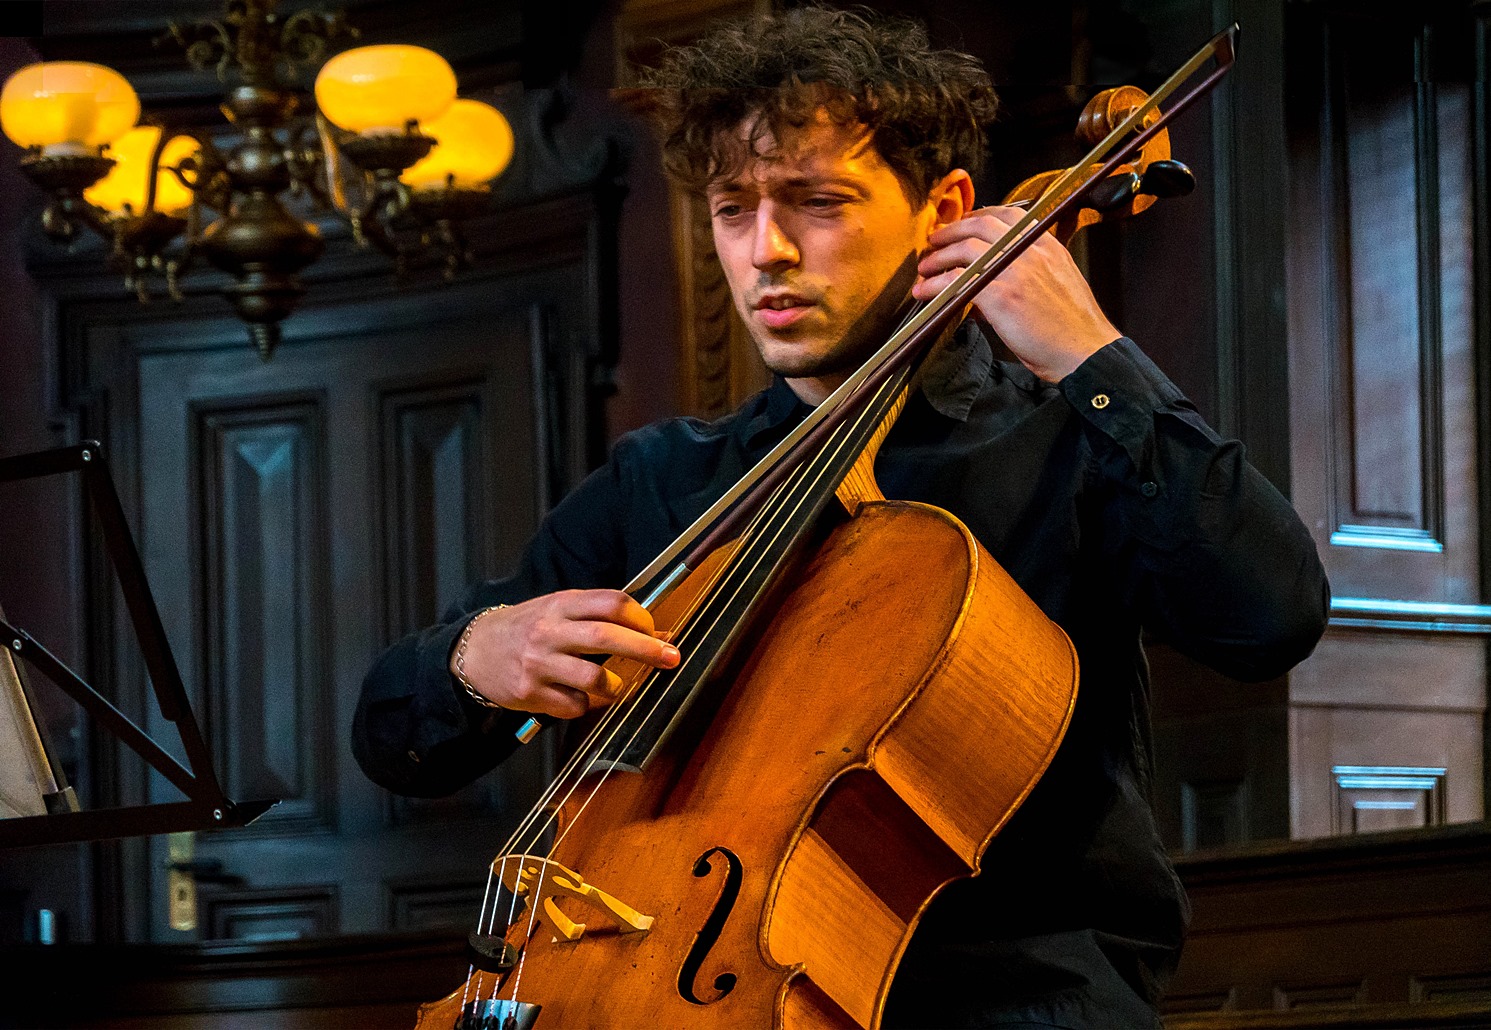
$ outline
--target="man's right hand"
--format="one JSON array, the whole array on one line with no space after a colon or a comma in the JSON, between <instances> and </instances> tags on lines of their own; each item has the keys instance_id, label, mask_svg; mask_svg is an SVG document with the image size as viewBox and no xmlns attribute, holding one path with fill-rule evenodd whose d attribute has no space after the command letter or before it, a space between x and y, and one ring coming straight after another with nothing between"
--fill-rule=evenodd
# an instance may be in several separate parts
<instances>
[{"instance_id":1,"label":"man's right hand","mask_svg":"<svg viewBox=\"0 0 1491 1030\"><path fill-rule=\"evenodd\" d=\"M465 678L484 696L505 708L573 719L616 699L622 687L621 677L579 656L599 654L616 655L658 668L673 668L680 662L679 650L657 637L651 613L625 592L603 589L561 591L488 613L477 620L466 642L463 664Z\"/></svg>"}]
</instances>

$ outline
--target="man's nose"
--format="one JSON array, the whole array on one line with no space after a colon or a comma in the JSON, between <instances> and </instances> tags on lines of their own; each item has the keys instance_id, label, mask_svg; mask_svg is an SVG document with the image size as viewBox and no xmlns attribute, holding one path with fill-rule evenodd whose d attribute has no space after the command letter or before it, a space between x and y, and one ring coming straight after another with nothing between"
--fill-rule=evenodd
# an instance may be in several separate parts
<instances>
[{"instance_id":1,"label":"man's nose","mask_svg":"<svg viewBox=\"0 0 1491 1030\"><path fill-rule=\"evenodd\" d=\"M776 216L775 205L769 202L759 204L756 213L755 237L753 243L753 266L762 271L776 271L797 264L800 258L797 248L781 226Z\"/></svg>"}]
</instances>

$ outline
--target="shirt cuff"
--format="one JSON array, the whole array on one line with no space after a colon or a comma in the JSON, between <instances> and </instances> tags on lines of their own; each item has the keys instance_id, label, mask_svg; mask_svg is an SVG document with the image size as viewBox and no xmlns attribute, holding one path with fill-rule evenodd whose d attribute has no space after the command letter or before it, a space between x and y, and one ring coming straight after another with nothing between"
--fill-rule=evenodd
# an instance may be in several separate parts
<instances>
[{"instance_id":1,"label":"shirt cuff","mask_svg":"<svg viewBox=\"0 0 1491 1030\"><path fill-rule=\"evenodd\" d=\"M1087 423L1120 446L1128 454L1136 469L1140 468L1147 441L1154 433L1154 413L1185 399L1182 393L1130 338L1121 337L1093 354L1058 384L1066 399Z\"/></svg>"},{"instance_id":2,"label":"shirt cuff","mask_svg":"<svg viewBox=\"0 0 1491 1030\"><path fill-rule=\"evenodd\" d=\"M466 626L477 613L473 613L454 622L436 628L419 643L417 682L412 704L413 724L416 728L413 749L420 759L433 747L466 733L475 721L472 717L482 709L466 697L449 669L450 657L456 642Z\"/></svg>"}]
</instances>

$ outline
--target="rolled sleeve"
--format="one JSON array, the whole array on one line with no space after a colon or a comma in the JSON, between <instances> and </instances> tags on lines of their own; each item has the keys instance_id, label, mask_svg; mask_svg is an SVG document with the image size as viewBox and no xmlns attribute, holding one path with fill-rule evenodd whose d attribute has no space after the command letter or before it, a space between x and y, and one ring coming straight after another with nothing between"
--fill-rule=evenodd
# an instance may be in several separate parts
<instances>
[{"instance_id":1,"label":"rolled sleeve","mask_svg":"<svg viewBox=\"0 0 1491 1030\"><path fill-rule=\"evenodd\" d=\"M1289 503L1247 460L1242 443L1219 437L1178 389L1131 340L1123 337L1093 355L1059 385L1064 396L1083 421L1093 492L1100 499L1103 545L1108 572L1124 603L1137 612L1146 628L1178 649L1235 678L1254 680L1275 676L1307 655L1324 630L1330 590L1312 540Z\"/></svg>"},{"instance_id":2,"label":"rolled sleeve","mask_svg":"<svg viewBox=\"0 0 1491 1030\"><path fill-rule=\"evenodd\" d=\"M405 638L383 653L368 674L354 718L352 747L359 764L374 782L403 795L430 797L446 795L490 769L517 748L516 731L523 717L518 713L485 709L467 698L449 670L449 656L475 611Z\"/></svg>"}]
</instances>

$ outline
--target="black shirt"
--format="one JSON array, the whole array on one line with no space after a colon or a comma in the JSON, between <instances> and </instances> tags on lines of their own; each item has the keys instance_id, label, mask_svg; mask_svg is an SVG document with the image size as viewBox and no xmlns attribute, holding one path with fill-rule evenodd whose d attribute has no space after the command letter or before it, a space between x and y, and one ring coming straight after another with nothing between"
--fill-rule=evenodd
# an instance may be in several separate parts
<instances>
[{"instance_id":1,"label":"black shirt","mask_svg":"<svg viewBox=\"0 0 1491 1030\"><path fill-rule=\"evenodd\" d=\"M1227 675L1249 681L1277 676L1309 654L1325 627L1329 591L1313 543L1288 503L1245 459L1241 444L1222 440L1132 341L1117 339L1053 387L1015 363L997 362L978 331L968 324L931 358L922 382L880 450L875 472L887 497L932 503L956 515L1077 647L1082 683L1069 731L1046 775L988 850L980 877L954 883L932 903L905 956L887 1011L886 1025L976 1025L1011 1016L1066 1026L1153 1025L1157 994L1177 957L1187 917L1186 901L1154 828L1148 801L1151 756L1147 670L1140 629ZM354 724L353 749L370 778L396 792L427 797L449 793L492 767L513 749L514 714L492 718L464 697L448 671L449 653L472 612L564 588L622 587L802 419L809 409L779 380L716 423L677 418L625 435L609 459L547 517L511 578L479 584L438 625L401 641L382 656L367 677Z\"/></svg>"}]
</instances>

